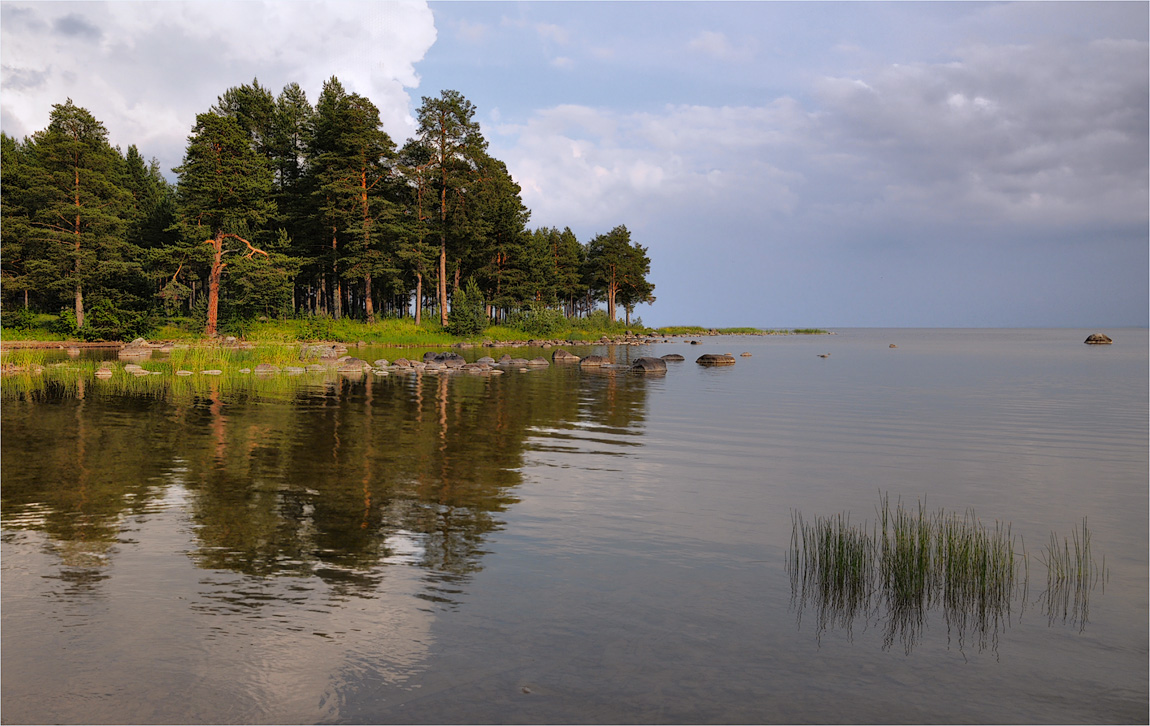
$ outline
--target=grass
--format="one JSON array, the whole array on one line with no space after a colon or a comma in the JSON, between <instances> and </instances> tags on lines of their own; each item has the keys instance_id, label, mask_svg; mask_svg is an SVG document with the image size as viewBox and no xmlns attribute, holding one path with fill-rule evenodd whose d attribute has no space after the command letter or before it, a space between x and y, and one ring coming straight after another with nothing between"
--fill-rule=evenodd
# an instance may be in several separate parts
<instances>
[{"instance_id":1,"label":"grass","mask_svg":"<svg viewBox=\"0 0 1150 726\"><path fill-rule=\"evenodd\" d=\"M1104 556L1100 567L1097 563L1091 550L1091 537L1085 516L1080 529L1073 532L1071 538L1062 538L1061 543L1054 531L1039 556L1047 570L1047 588L1043 594L1043 604L1051 624L1060 619L1065 623L1077 624L1080 630L1084 629L1089 616L1089 594L1097 585L1106 583L1108 575Z\"/></svg>"},{"instance_id":2,"label":"grass","mask_svg":"<svg viewBox=\"0 0 1150 726\"><path fill-rule=\"evenodd\" d=\"M1013 601L1027 601L1030 559L1008 523L985 524L970 510L961 515L940 510L930 511L921 502L913 510L898 502L892 507L885 494L876 509L877 521L872 526L852 524L846 514L816 518L810 523L797 513L792 514L792 538L787 560L793 599L801 619L804 607L814 607L819 635L828 628L841 627L849 632L854 620L885 623L884 646L890 648L899 639L909 653L925 629L927 613L932 609L941 609L950 637L956 638L961 651L972 636L980 649L996 648L998 633L1008 624ZM1090 548L1090 533L1085 519L1069 540L1053 535L1040 557L1049 574L1044 603L1052 624L1057 618L1085 627L1090 591L1106 578L1105 560L1099 569Z\"/></svg>"}]
</instances>

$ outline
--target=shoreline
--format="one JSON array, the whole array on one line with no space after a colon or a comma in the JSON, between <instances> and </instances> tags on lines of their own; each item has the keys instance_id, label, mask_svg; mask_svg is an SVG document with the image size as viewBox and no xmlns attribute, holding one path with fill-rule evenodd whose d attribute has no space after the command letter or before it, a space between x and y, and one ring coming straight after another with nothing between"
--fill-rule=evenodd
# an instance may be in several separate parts
<instances>
[{"instance_id":1,"label":"shoreline","mask_svg":"<svg viewBox=\"0 0 1150 726\"><path fill-rule=\"evenodd\" d=\"M23 349L63 350L74 349L95 349L118 350L134 346L145 346L155 349L163 347L239 347L267 345L302 345L337 344L350 347L431 348L457 349L535 347L547 348L565 345L641 345L687 341L692 338L739 336L756 336L823 335L833 334L826 331L812 332L796 332L784 330L766 330L758 332L723 332L714 329L703 332L631 335L604 335L595 340L559 338L502 341L484 340L480 341L464 340L449 342L379 342L332 340L294 341L287 343L271 340L246 340L228 336L213 340L201 338L189 339L169 339L150 341L104 341L0 340L0 351Z\"/></svg>"}]
</instances>

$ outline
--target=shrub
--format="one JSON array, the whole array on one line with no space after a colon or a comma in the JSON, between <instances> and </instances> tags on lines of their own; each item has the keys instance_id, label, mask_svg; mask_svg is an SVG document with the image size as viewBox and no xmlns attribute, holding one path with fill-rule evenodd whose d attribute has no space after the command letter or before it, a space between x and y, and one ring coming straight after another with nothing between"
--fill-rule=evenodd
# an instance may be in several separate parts
<instances>
[{"instance_id":1,"label":"shrub","mask_svg":"<svg viewBox=\"0 0 1150 726\"><path fill-rule=\"evenodd\" d=\"M0 313L0 326L6 329L19 330L32 330L35 326L35 315L30 309L23 307L13 307L5 306Z\"/></svg>"},{"instance_id":2,"label":"shrub","mask_svg":"<svg viewBox=\"0 0 1150 726\"><path fill-rule=\"evenodd\" d=\"M555 337L565 332L569 327L569 323L561 311L551 308L541 307L539 308L529 308L511 316L508 322L508 326L540 338L548 338Z\"/></svg>"},{"instance_id":3,"label":"shrub","mask_svg":"<svg viewBox=\"0 0 1150 726\"><path fill-rule=\"evenodd\" d=\"M472 278L464 288L456 290L453 296L451 308L448 319L448 331L454 335L463 336L477 335L485 329L488 321L485 314L483 295Z\"/></svg>"}]
</instances>

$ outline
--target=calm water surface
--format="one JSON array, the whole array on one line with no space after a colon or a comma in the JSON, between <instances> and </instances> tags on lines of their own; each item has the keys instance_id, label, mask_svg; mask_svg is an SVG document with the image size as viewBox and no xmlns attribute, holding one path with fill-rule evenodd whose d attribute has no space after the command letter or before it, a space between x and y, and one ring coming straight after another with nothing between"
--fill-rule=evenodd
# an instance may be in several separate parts
<instances>
[{"instance_id":1,"label":"calm water surface","mask_svg":"<svg viewBox=\"0 0 1150 726\"><path fill-rule=\"evenodd\" d=\"M450 722L1146 722L1148 718L1148 331L1110 330L1114 346L1083 346L1086 330L845 330L832 337L711 338L642 348L576 349L626 358L680 352L688 358L660 378L554 367L494 377L410 375L354 380L318 376L236 384L223 380L124 391L98 380L26 394L6 382L2 405L2 718L5 723ZM809 518L849 511L853 521L873 520L879 494L1007 522L1030 553L1030 584L987 645L954 632L932 611L914 642L885 642L882 616L823 631L795 606L786 565L794 512ZM1045 571L1035 556L1053 531L1067 537L1085 518L1110 578L1089 592L1088 618L1062 617L1044 604ZM706 369L692 362L703 352L746 353L733 368ZM394 349L360 355L394 358Z\"/></svg>"}]
</instances>

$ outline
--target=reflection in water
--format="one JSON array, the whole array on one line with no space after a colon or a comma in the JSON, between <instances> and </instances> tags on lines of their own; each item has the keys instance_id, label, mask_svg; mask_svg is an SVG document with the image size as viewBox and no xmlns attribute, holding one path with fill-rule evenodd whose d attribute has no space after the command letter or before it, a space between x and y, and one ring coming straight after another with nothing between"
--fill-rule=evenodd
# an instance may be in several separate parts
<instances>
[{"instance_id":1,"label":"reflection in water","mask_svg":"<svg viewBox=\"0 0 1150 726\"><path fill-rule=\"evenodd\" d=\"M801 622L805 608L814 608L817 639L830 628L841 628L850 634L856 621L869 625L882 625L884 650L900 642L908 656L923 636L931 611L941 610L949 640L953 639L961 652L972 640L980 651L997 651L999 633L1010 625L1012 604L1016 599L1025 604L1028 592L1029 558L1025 551L1016 552L1010 525L996 522L993 528L987 527L970 511L960 517L941 510L929 513L920 502L916 513L903 508L900 501L892 511L885 495L878 509L878 522L871 526L851 524L849 516L818 517L812 522L805 521L800 513L793 513L791 545L786 560L791 583L792 606ZM1089 531L1084 520L1081 535L1075 533L1073 552L1066 541L1060 548L1054 535L1042 559L1048 570L1048 586L1042 602L1052 625L1060 618L1085 629L1090 594L1101 578L1089 552Z\"/></svg>"},{"instance_id":2,"label":"reflection in water","mask_svg":"<svg viewBox=\"0 0 1150 726\"><path fill-rule=\"evenodd\" d=\"M140 711L113 711L107 720L163 720L164 707L210 720L307 720L337 718L349 684L373 681L401 686L426 660L436 610L457 608L472 574L481 568L487 535L503 526L499 514L514 503L525 455L542 431L617 431L635 434L644 414L646 395L643 378L583 377L575 368L497 377L418 375L327 379L318 382L251 379L249 388L223 379L138 393L105 390L89 381L40 388L32 395L4 395L3 519L6 533L41 533L57 564L55 597L82 611L96 598L108 601L107 614L85 620L86 662L74 658L60 668L77 670L77 679L132 684ZM171 650L191 700L211 689L204 704L157 703L171 687L141 659L145 650L122 652L139 634L108 622L128 587L130 610L148 610L151 592L164 618L135 613L144 632L173 617L171 608L186 612L147 643L147 652ZM200 575L174 581L144 550L166 547L181 553ZM53 720L102 719L83 709L80 699L57 698ZM24 640L6 634L6 655L15 659Z\"/></svg>"}]
</instances>

